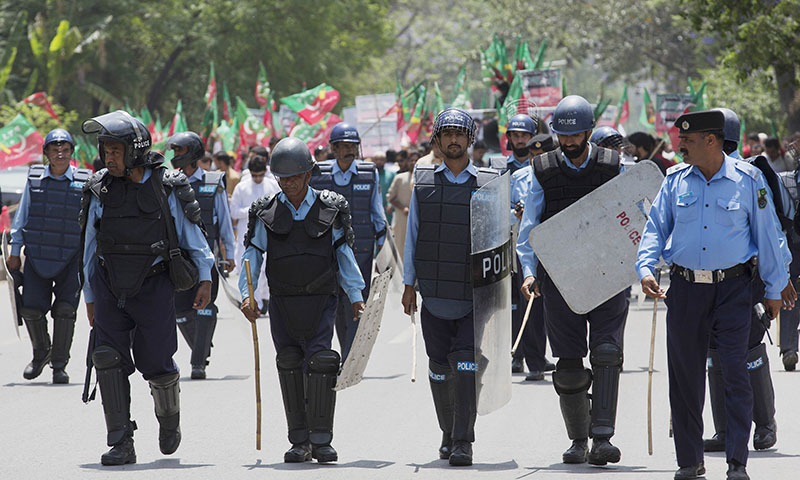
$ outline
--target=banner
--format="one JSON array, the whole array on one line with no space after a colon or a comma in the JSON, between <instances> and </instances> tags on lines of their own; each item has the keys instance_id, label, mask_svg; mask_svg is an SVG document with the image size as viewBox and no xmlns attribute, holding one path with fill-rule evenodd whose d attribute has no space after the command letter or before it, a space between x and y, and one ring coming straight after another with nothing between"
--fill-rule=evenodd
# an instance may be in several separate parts
<instances>
[{"instance_id":1,"label":"banner","mask_svg":"<svg viewBox=\"0 0 800 480\"><path fill-rule=\"evenodd\" d=\"M44 141L41 135L27 119L19 113L13 120L0 130L0 169L4 169L32 162L41 160Z\"/></svg>"},{"instance_id":2,"label":"banner","mask_svg":"<svg viewBox=\"0 0 800 480\"><path fill-rule=\"evenodd\" d=\"M690 94L656 94L656 105L655 128L657 134L662 134L667 133L679 116L681 116L693 102L693 96Z\"/></svg>"},{"instance_id":3,"label":"banner","mask_svg":"<svg viewBox=\"0 0 800 480\"><path fill-rule=\"evenodd\" d=\"M521 76L523 92L523 97L533 101L538 107L551 106L556 106L562 97L562 75L560 69L525 70L518 72Z\"/></svg>"}]
</instances>

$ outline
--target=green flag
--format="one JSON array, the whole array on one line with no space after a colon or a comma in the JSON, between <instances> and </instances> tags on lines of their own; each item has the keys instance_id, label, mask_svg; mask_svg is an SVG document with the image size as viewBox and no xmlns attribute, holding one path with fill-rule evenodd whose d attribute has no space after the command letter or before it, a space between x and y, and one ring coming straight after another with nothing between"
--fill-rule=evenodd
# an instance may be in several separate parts
<instances>
[{"instance_id":1,"label":"green flag","mask_svg":"<svg viewBox=\"0 0 800 480\"><path fill-rule=\"evenodd\" d=\"M642 107L639 118L639 122L648 130L655 131L655 110L650 96L647 88L644 88L643 100Z\"/></svg>"},{"instance_id":2,"label":"green flag","mask_svg":"<svg viewBox=\"0 0 800 480\"><path fill-rule=\"evenodd\" d=\"M434 82L434 102L433 109L435 117L437 115L445 109L445 105L443 101L442 96L438 84L438 82Z\"/></svg>"},{"instance_id":3,"label":"green flag","mask_svg":"<svg viewBox=\"0 0 800 480\"><path fill-rule=\"evenodd\" d=\"M308 123L312 125L324 118L326 114L332 110L338 101L339 97L339 92L326 84L323 83L315 87L296 94L281 98L280 102L286 105L294 111Z\"/></svg>"},{"instance_id":4,"label":"green flag","mask_svg":"<svg viewBox=\"0 0 800 480\"><path fill-rule=\"evenodd\" d=\"M452 102L452 106L458 108L469 109L471 108L470 93L467 83L466 72L466 65L461 67L461 68L457 76L455 88L455 96Z\"/></svg>"},{"instance_id":5,"label":"green flag","mask_svg":"<svg viewBox=\"0 0 800 480\"><path fill-rule=\"evenodd\" d=\"M541 69L543 65L544 59L544 55L548 44L547 39L543 39L536 56L533 62L531 69Z\"/></svg>"}]
</instances>

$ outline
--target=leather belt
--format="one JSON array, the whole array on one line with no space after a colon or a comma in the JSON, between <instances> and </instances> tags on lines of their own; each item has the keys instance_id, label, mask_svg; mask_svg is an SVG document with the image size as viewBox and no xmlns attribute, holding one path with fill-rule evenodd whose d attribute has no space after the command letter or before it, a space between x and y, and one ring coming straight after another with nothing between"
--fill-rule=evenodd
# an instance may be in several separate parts
<instances>
[{"instance_id":1,"label":"leather belt","mask_svg":"<svg viewBox=\"0 0 800 480\"><path fill-rule=\"evenodd\" d=\"M755 261L755 258L745 263L742 263L726 269L714 270L693 270L674 264L671 268L671 272L678 274L687 281L691 283L710 284L718 283L728 279L735 278L751 271Z\"/></svg>"},{"instance_id":2,"label":"leather belt","mask_svg":"<svg viewBox=\"0 0 800 480\"><path fill-rule=\"evenodd\" d=\"M167 265L165 261L161 261L153 265L149 268L147 272L146 277L148 277L159 274L167 270ZM107 269L104 259L98 257L98 261L99 265L105 269Z\"/></svg>"}]
</instances>

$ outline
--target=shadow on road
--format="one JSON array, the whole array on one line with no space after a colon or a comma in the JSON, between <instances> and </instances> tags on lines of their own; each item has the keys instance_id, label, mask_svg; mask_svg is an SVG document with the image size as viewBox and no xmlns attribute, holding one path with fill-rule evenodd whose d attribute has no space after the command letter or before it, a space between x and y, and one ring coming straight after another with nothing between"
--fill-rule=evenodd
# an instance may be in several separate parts
<instances>
[{"instance_id":1,"label":"shadow on road","mask_svg":"<svg viewBox=\"0 0 800 480\"><path fill-rule=\"evenodd\" d=\"M206 382L223 381L233 381L246 380L252 377L248 375L228 375L219 378L209 377L201 381L193 380L188 376L181 377L181 382L196 383Z\"/></svg>"},{"instance_id":2,"label":"shadow on road","mask_svg":"<svg viewBox=\"0 0 800 480\"><path fill-rule=\"evenodd\" d=\"M286 471L300 470L321 469L334 468L338 469L345 468L378 469L387 468L396 462L375 460L361 460L345 463L339 463L321 464L314 461L301 463L285 463L263 464L259 458L254 465L242 465L249 470L265 468Z\"/></svg>"},{"instance_id":3,"label":"shadow on road","mask_svg":"<svg viewBox=\"0 0 800 480\"><path fill-rule=\"evenodd\" d=\"M530 472L515 478L521 479L539 471L553 471L568 472L576 474L598 474L621 473L641 474L664 473L673 473L675 470L669 470L649 469L644 466L624 466L618 465L592 466L587 464L579 465L571 464L558 463L545 467L523 467L524 470L532 470Z\"/></svg>"},{"instance_id":4,"label":"shadow on road","mask_svg":"<svg viewBox=\"0 0 800 480\"><path fill-rule=\"evenodd\" d=\"M81 383L55 384L49 381L41 381L33 382L27 381L25 382L14 382L8 383L3 385L3 387L47 387L62 388L71 387L81 387L84 385Z\"/></svg>"},{"instance_id":5,"label":"shadow on road","mask_svg":"<svg viewBox=\"0 0 800 480\"><path fill-rule=\"evenodd\" d=\"M470 467L456 467L460 470L493 471L517 470L519 467L515 460L508 460L510 461L495 464L475 463ZM449 470L455 468L450 466L447 460L435 460L425 464L416 464L412 463L407 465L414 468L414 473L417 473L421 469L442 469Z\"/></svg>"},{"instance_id":6,"label":"shadow on road","mask_svg":"<svg viewBox=\"0 0 800 480\"><path fill-rule=\"evenodd\" d=\"M216 465L214 464L182 464L180 458L172 458L168 459L159 459L149 463L139 463L120 466L105 466L98 463L90 464L83 464L79 467L86 469L117 471L133 471L156 470L185 469L208 467Z\"/></svg>"}]
</instances>

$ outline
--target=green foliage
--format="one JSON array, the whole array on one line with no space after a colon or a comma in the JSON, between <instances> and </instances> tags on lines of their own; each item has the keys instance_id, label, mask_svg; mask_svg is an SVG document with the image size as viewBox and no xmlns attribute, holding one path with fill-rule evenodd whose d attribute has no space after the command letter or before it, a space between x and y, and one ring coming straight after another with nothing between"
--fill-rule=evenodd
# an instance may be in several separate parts
<instances>
[{"instance_id":1,"label":"green foliage","mask_svg":"<svg viewBox=\"0 0 800 480\"><path fill-rule=\"evenodd\" d=\"M54 103L52 106L54 111L61 121L57 121L52 117L41 107L23 102L10 105L4 105L0 107L0 126L4 126L16 117L17 114L22 114L37 130L43 137L54 128L63 128L70 132L74 135L80 131L80 121L78 112L65 110L63 106Z\"/></svg>"}]
</instances>

